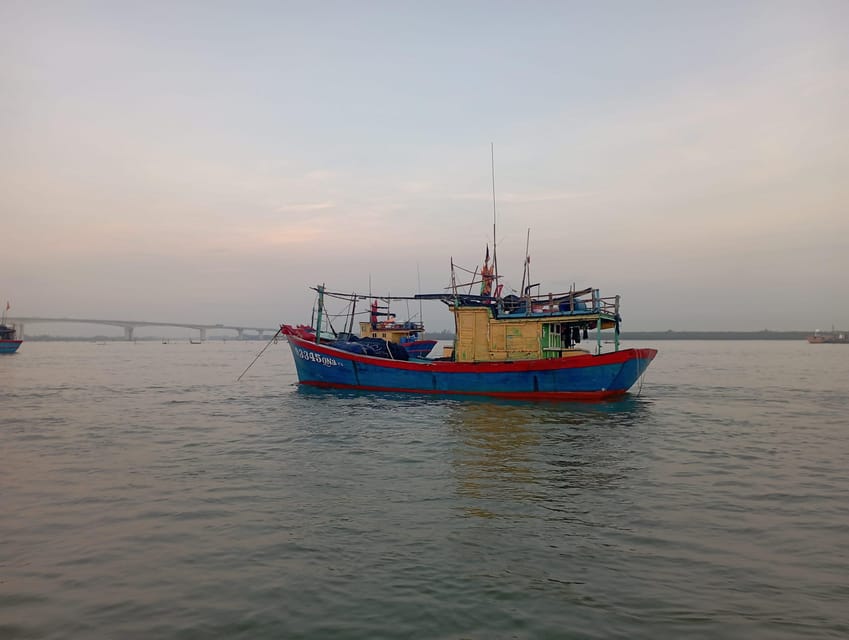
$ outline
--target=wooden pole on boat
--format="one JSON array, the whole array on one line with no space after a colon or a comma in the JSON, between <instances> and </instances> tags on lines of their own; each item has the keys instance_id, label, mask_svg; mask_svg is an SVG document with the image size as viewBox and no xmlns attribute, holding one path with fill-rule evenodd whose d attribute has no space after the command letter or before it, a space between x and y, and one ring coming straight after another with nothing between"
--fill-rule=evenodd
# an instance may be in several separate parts
<instances>
[{"instance_id":1,"label":"wooden pole on boat","mask_svg":"<svg viewBox=\"0 0 849 640\"><path fill-rule=\"evenodd\" d=\"M496 197L495 182L494 159L494 143L491 142L491 155L492 177L493 209L493 260L494 274L495 292L498 292L499 276L497 257L497 248L496 225L497 218L496 213Z\"/></svg>"},{"instance_id":2,"label":"wooden pole on boat","mask_svg":"<svg viewBox=\"0 0 849 640\"><path fill-rule=\"evenodd\" d=\"M619 317L620 295L617 294L615 298L615 319L614 335L615 351L619 352L620 344L620 324Z\"/></svg>"},{"instance_id":3,"label":"wooden pole on boat","mask_svg":"<svg viewBox=\"0 0 849 640\"><path fill-rule=\"evenodd\" d=\"M325 289L324 284L317 286L318 298L318 309L316 323L316 334L315 343L320 343L320 339L322 319L324 307L323 306L323 301L324 293Z\"/></svg>"},{"instance_id":4,"label":"wooden pole on boat","mask_svg":"<svg viewBox=\"0 0 849 640\"><path fill-rule=\"evenodd\" d=\"M348 333L353 335L353 328L356 308L357 298L355 293L352 293L352 302L351 315L349 325Z\"/></svg>"},{"instance_id":5,"label":"wooden pole on boat","mask_svg":"<svg viewBox=\"0 0 849 640\"><path fill-rule=\"evenodd\" d=\"M527 278L528 285L530 285L529 264L528 254L529 250L529 243L530 227L527 231L526 248L526 253L523 268L521 295L524 297L526 295L525 288L526 274Z\"/></svg>"},{"instance_id":6,"label":"wooden pole on boat","mask_svg":"<svg viewBox=\"0 0 849 640\"><path fill-rule=\"evenodd\" d=\"M601 354L602 346L601 332L602 322L600 316L597 319L596 331L597 349L597 354Z\"/></svg>"},{"instance_id":7,"label":"wooden pole on boat","mask_svg":"<svg viewBox=\"0 0 849 640\"><path fill-rule=\"evenodd\" d=\"M419 322L424 330L423 313L422 300L420 297L419 302L420 309L419 312ZM417 263L417 271L418 289L418 293L422 294L421 285L420 269L418 261ZM423 332L421 338L424 339L424 334Z\"/></svg>"}]
</instances>

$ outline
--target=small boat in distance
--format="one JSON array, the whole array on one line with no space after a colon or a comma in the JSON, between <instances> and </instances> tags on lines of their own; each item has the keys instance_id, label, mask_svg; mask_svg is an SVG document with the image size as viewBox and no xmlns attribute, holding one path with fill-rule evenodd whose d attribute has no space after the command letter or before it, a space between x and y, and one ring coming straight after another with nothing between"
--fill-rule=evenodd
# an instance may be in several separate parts
<instances>
[{"instance_id":1,"label":"small boat in distance","mask_svg":"<svg viewBox=\"0 0 849 640\"><path fill-rule=\"evenodd\" d=\"M22 343L22 340L17 339L17 330L15 324L6 324L6 314L10 308L10 304L7 300L0 324L0 354L11 354L16 352Z\"/></svg>"},{"instance_id":2,"label":"small boat in distance","mask_svg":"<svg viewBox=\"0 0 849 640\"><path fill-rule=\"evenodd\" d=\"M849 344L849 332L837 332L833 326L831 332L822 332L819 330L815 330L814 334L807 337L807 341L812 344Z\"/></svg>"}]
</instances>

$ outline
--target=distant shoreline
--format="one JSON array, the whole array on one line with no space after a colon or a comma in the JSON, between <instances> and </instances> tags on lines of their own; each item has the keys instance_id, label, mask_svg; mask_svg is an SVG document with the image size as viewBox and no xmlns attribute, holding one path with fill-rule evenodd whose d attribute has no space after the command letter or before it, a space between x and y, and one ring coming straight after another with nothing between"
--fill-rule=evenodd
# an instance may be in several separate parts
<instances>
[{"instance_id":1,"label":"distant shoreline","mask_svg":"<svg viewBox=\"0 0 849 640\"><path fill-rule=\"evenodd\" d=\"M804 340L811 335L812 331L773 331L769 330L751 331L680 331L667 330L663 331L623 331L620 335L620 340L797 340ZM445 332L426 334L432 339L441 339L452 340L454 336ZM611 341L615 338L612 331L603 331L601 335L603 341ZM591 341L595 339L594 331L590 331L587 340Z\"/></svg>"},{"instance_id":2,"label":"distant shoreline","mask_svg":"<svg viewBox=\"0 0 849 640\"><path fill-rule=\"evenodd\" d=\"M797 340L804 340L811 335L812 331L774 331L770 330L750 331L681 331L668 330L664 331L624 331L619 335L622 341L633 340ZM24 338L28 341L65 341L98 342L127 342L123 337L81 337L38 335ZM189 341L188 337L146 337L135 339L142 342L165 340L176 342ZM447 332L426 332L427 338L439 340L454 340L454 334ZM211 337L206 342L239 341L234 335L232 338ZM601 334L604 341L614 340L613 332L605 331ZM260 338L255 336L242 338L242 340L269 340L271 335ZM595 340L594 332L590 331L588 340Z\"/></svg>"},{"instance_id":3,"label":"distant shoreline","mask_svg":"<svg viewBox=\"0 0 849 640\"><path fill-rule=\"evenodd\" d=\"M619 338L623 340L761 340L804 340L813 333L809 331L775 331L765 330L744 332L746 331L669 331L622 332ZM612 339L612 332L602 332L603 339Z\"/></svg>"},{"instance_id":4,"label":"distant shoreline","mask_svg":"<svg viewBox=\"0 0 849 640\"><path fill-rule=\"evenodd\" d=\"M121 343L130 341L123 337L117 336L60 336L42 335L32 336L25 335L23 341L32 342L112 342ZM144 336L135 338L131 342L157 342L166 341L174 343L187 342L191 341L197 343L198 339L196 336L191 337L185 336ZM252 335L239 338L235 336L224 338L216 336L207 338L202 342L268 341L272 339L272 334L270 334L261 337Z\"/></svg>"}]
</instances>

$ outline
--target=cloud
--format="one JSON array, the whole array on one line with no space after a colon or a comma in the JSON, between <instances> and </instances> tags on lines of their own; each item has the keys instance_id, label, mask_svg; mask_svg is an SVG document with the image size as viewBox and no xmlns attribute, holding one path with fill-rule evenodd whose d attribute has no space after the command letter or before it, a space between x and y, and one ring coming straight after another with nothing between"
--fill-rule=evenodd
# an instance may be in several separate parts
<instances>
[{"instance_id":1,"label":"cloud","mask_svg":"<svg viewBox=\"0 0 849 640\"><path fill-rule=\"evenodd\" d=\"M534 192L524 193L512 192L496 193L496 201L502 203L523 204L563 201L589 197L595 194L587 190L586 192ZM446 194L444 197L448 199L487 202L492 202L492 193L480 193L462 193Z\"/></svg>"},{"instance_id":2,"label":"cloud","mask_svg":"<svg viewBox=\"0 0 849 640\"><path fill-rule=\"evenodd\" d=\"M275 208L275 212L307 212L327 210L336 208L336 203L332 201L323 201L325 202L303 203L282 205Z\"/></svg>"},{"instance_id":3,"label":"cloud","mask_svg":"<svg viewBox=\"0 0 849 640\"><path fill-rule=\"evenodd\" d=\"M304 176L305 179L311 181L325 181L330 180L338 176L336 172L328 170L314 170L306 173Z\"/></svg>"}]
</instances>

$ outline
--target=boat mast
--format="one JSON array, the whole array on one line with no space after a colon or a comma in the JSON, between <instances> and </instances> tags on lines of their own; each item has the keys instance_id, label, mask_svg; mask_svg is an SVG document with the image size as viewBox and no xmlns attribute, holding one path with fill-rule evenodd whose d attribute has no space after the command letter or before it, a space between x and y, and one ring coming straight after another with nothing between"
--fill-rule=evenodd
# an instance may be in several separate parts
<instances>
[{"instance_id":1,"label":"boat mast","mask_svg":"<svg viewBox=\"0 0 849 640\"><path fill-rule=\"evenodd\" d=\"M418 290L419 295L422 293L421 284L421 280L419 263L417 261L417 270ZM424 328L422 300L420 297L419 302L419 321ZM424 334L422 334L422 338L424 338Z\"/></svg>"},{"instance_id":2,"label":"boat mast","mask_svg":"<svg viewBox=\"0 0 849 640\"><path fill-rule=\"evenodd\" d=\"M499 276L497 260L496 221L496 200L494 162L494 143L491 142L491 156L492 178L493 210L493 264L495 289L494 293L498 293Z\"/></svg>"},{"instance_id":3,"label":"boat mast","mask_svg":"<svg viewBox=\"0 0 849 640\"><path fill-rule=\"evenodd\" d=\"M457 287L456 280L455 269L453 261L453 255L450 258L450 267L451 289L456 301L457 293Z\"/></svg>"},{"instance_id":4,"label":"boat mast","mask_svg":"<svg viewBox=\"0 0 849 640\"><path fill-rule=\"evenodd\" d=\"M526 275L529 288L530 286L529 263L529 241L530 229L529 227L527 232L526 247L526 252L523 268L521 296L525 297L526 294L525 289Z\"/></svg>"},{"instance_id":5,"label":"boat mast","mask_svg":"<svg viewBox=\"0 0 849 640\"><path fill-rule=\"evenodd\" d=\"M353 329L356 309L357 299L356 293L351 293L352 297L351 300L352 304L351 311L348 333L353 334Z\"/></svg>"},{"instance_id":6,"label":"boat mast","mask_svg":"<svg viewBox=\"0 0 849 640\"><path fill-rule=\"evenodd\" d=\"M324 284L317 286L316 290L318 293L318 309L316 323L316 334L315 343L320 343L321 328L323 312L324 308L323 303L325 288Z\"/></svg>"}]
</instances>

